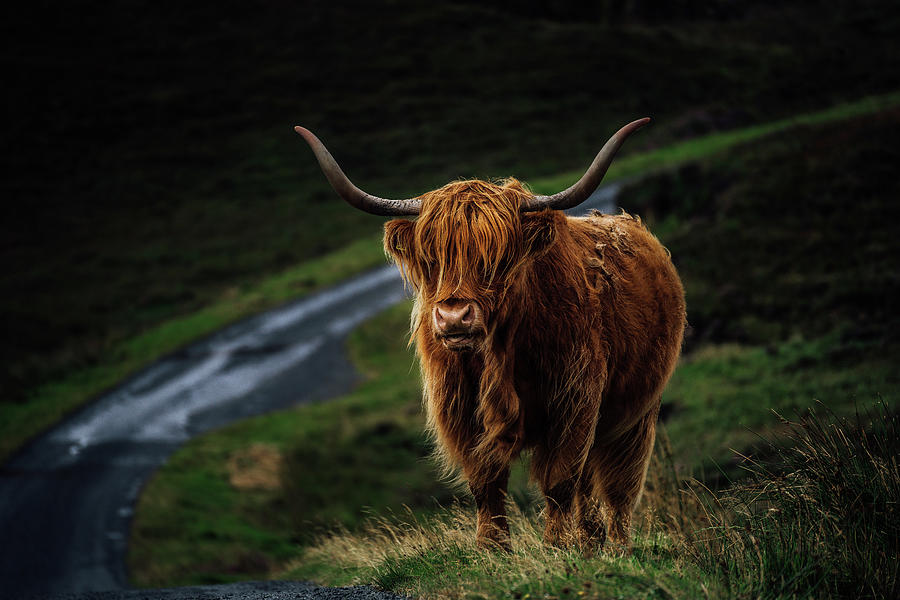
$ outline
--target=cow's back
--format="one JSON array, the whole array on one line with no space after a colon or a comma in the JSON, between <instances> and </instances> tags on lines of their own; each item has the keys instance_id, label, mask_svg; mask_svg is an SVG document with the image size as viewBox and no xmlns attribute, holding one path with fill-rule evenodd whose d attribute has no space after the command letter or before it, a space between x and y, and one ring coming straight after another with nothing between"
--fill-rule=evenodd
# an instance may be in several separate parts
<instances>
[{"instance_id":1,"label":"cow's back","mask_svg":"<svg viewBox=\"0 0 900 600\"><path fill-rule=\"evenodd\" d=\"M597 319L598 334L608 347L607 380L603 395L599 432L612 437L626 430L649 411L655 409L662 390L674 370L680 352L686 320L686 312L683 288L668 252L638 218L627 215L605 215L596 213L589 217L567 219L573 239L583 251L588 278L593 284L586 312Z\"/></svg>"}]
</instances>

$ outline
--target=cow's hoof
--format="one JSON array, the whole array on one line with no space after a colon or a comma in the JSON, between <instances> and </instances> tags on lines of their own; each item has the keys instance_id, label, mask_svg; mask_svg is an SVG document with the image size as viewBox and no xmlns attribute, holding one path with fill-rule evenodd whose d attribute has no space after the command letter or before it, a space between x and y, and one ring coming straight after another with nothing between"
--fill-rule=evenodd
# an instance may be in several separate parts
<instances>
[{"instance_id":1,"label":"cow's hoof","mask_svg":"<svg viewBox=\"0 0 900 600\"><path fill-rule=\"evenodd\" d=\"M608 540L603 548L604 554L615 557L623 557L630 556L633 552L631 544L627 542Z\"/></svg>"},{"instance_id":2,"label":"cow's hoof","mask_svg":"<svg viewBox=\"0 0 900 600\"><path fill-rule=\"evenodd\" d=\"M512 551L510 539L506 538L498 538L483 536L478 536L476 539L476 545L480 548L492 551L505 552L510 552Z\"/></svg>"}]
</instances>

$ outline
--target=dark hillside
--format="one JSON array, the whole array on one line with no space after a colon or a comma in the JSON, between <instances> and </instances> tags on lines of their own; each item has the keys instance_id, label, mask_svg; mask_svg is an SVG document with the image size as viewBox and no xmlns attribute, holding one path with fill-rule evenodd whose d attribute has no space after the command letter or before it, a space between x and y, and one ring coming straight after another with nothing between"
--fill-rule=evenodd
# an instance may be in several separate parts
<instances>
[{"instance_id":1,"label":"dark hillside","mask_svg":"<svg viewBox=\"0 0 900 600\"><path fill-rule=\"evenodd\" d=\"M122 2L23 3L10 10L0 29L8 47L1 60L6 78L5 175L1 188L8 207L2 233L2 327L10 343L3 344L0 402L22 402L35 385L101 360L111 344L171 316L193 310L235 288L338 247L378 227L372 218L348 209L333 197L307 150L289 128L299 122L319 133L355 180L375 192L390 195L413 194L459 176L498 176L514 173L526 179L582 167L613 128L637 116L653 115L656 125L631 146L631 150L714 129L737 127L900 87L900 60L895 49L900 23L893 3L792 3L730 16L679 14L661 19L571 21L453 2L334 3L288 2L159 3L130 0Z\"/></svg>"},{"instance_id":2,"label":"dark hillside","mask_svg":"<svg viewBox=\"0 0 900 600\"><path fill-rule=\"evenodd\" d=\"M690 348L700 343L733 343L774 346L797 336L812 339L836 333L859 352L867 348L879 354L900 340L900 316L893 306L900 297L900 222L900 181L893 175L894 165L900 164L900 147L893 142L900 133L900 111L895 110L817 129L802 128L731 153L718 161L692 165L642 181L626 190L621 204L650 219L670 250L685 281L693 336Z\"/></svg>"}]
</instances>

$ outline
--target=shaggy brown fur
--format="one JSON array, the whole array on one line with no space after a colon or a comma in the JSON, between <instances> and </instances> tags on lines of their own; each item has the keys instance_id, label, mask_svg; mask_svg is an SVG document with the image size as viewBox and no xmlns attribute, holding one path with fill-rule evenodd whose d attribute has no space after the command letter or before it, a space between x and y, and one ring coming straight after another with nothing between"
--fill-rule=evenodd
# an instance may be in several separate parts
<instances>
[{"instance_id":1,"label":"shaggy brown fur","mask_svg":"<svg viewBox=\"0 0 900 600\"><path fill-rule=\"evenodd\" d=\"M631 516L641 494L654 437L661 392L674 369L680 350L685 322L683 288L667 252L637 218L627 215L571 218L556 210L521 214L518 206L531 193L514 179L495 184L482 181L458 181L425 195L418 220L392 220L385 225L384 247L417 292L411 327L421 364L428 422L445 466L462 471L478 506L477 538L483 545L509 547L509 534L504 505L510 463L524 451L531 451L531 473L547 498L545 542L588 548L605 540L607 530L613 542L628 545ZM472 351L451 351L437 337L432 316L435 306L462 300L476 302L484 319Z\"/></svg>"}]
</instances>

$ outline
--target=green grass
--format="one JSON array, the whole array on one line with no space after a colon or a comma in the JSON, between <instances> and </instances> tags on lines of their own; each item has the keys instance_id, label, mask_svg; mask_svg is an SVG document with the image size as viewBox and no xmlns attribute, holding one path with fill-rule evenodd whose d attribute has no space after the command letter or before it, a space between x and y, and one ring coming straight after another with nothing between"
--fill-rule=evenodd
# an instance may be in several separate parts
<instances>
[{"instance_id":1,"label":"green grass","mask_svg":"<svg viewBox=\"0 0 900 600\"><path fill-rule=\"evenodd\" d=\"M868 403L888 391L900 388L896 367L898 348L894 347L882 353L878 348L870 348L853 361L834 360L833 351L841 345L834 335L812 341L790 340L778 344L776 353L760 346L722 345L705 345L684 357L665 393L664 400L672 406L673 416L667 428L678 449L677 462L682 470L709 481L719 478L738 478L744 465L740 457L731 452L732 448L746 451L760 444L760 437L780 428L780 422L773 418L772 410L788 415L801 414L807 410L812 400L820 401L844 417L855 410L855 402Z\"/></svg>"},{"instance_id":2,"label":"green grass","mask_svg":"<svg viewBox=\"0 0 900 600\"><path fill-rule=\"evenodd\" d=\"M255 419L191 441L147 486L136 516L129 559L135 584L159 585L269 576L313 579L327 584L368 583L424 597L617 597L846 597L855 581L870 597L889 597L898 575L890 570L893 499L876 505L875 521L845 521L852 501L810 505L796 504L806 496L828 498L834 484L882 498L896 491L896 441L873 419L857 425L839 419L882 397L881 423L894 428L900 379L896 373L898 321L889 304L900 281L894 207L900 110L824 124L805 125L657 175L624 190L621 202L646 216L670 250L685 281L691 330L685 356L663 398L672 409L651 470L646 498L639 513L634 554L626 558L603 554L592 558L540 546L534 494L518 472L512 495L522 512L515 517L514 551L510 556L478 552L472 544L472 507L453 508L458 489L441 484L427 457L418 405L417 374L405 342L408 306L396 307L351 335L350 353L370 379L348 398ZM227 486L229 459L259 443L275 446L281 459L280 484L266 491ZM741 501L792 469L809 490L798 496L785 493L736 514ZM686 496L678 490L692 473L723 489ZM216 495L188 494L179 479L216 480ZM805 417L819 399L835 413L836 425ZM846 482L816 474L821 465L847 465ZM803 448L811 433L817 453L786 456L785 446ZM798 434L771 411L806 419ZM866 438L875 458L865 459L854 444ZM796 524L784 528L768 509L775 507ZM269 536L278 553L260 550L259 536ZM850 444L831 452L828 445L846 437ZM726 555L719 544L724 536L734 536ZM731 449L756 456L755 462L738 458ZM731 526L748 522L750 537ZM812 561L822 567L810 576Z\"/></svg>"},{"instance_id":3,"label":"green grass","mask_svg":"<svg viewBox=\"0 0 900 600\"><path fill-rule=\"evenodd\" d=\"M423 598L642 598L703 597L703 573L679 557L671 542L657 533L637 536L632 556L586 556L579 552L552 548L542 545L539 519L515 511L510 518L514 541L511 553L485 552L474 544L474 514L470 508L456 506L426 520L402 524L389 521L375 521L357 533L342 532L325 538L303 555L283 576L294 578L312 577L338 585L348 585L366 581L380 588Z\"/></svg>"},{"instance_id":4,"label":"green grass","mask_svg":"<svg viewBox=\"0 0 900 600\"><path fill-rule=\"evenodd\" d=\"M28 431L36 431L130 370L113 366L124 344L166 322L184 317L285 271L374 234L379 222L335 200L310 154L290 126L300 123L319 133L358 184L382 195L416 194L461 176L514 176L534 182L583 167L610 133L632 118L650 114L656 123L627 144L624 155L662 148L681 140L760 124L900 88L900 65L895 47L900 17L891 2L778 5L699 17L686 8L629 18L627 25L594 20L567 21L536 5L524 12L457 2L319 5L220 3L213 12L201 5L160 6L130 0L99 6L75 1L61 8L44 2L23 4L9 15L6 39L15 50L2 57L10 118L2 133L8 171L0 184L11 208L4 215L0 260L0 317L7 341L0 351L0 424L14 421L6 415L28 413ZM54 386L63 400L59 408L23 408Z\"/></svg>"}]
</instances>

